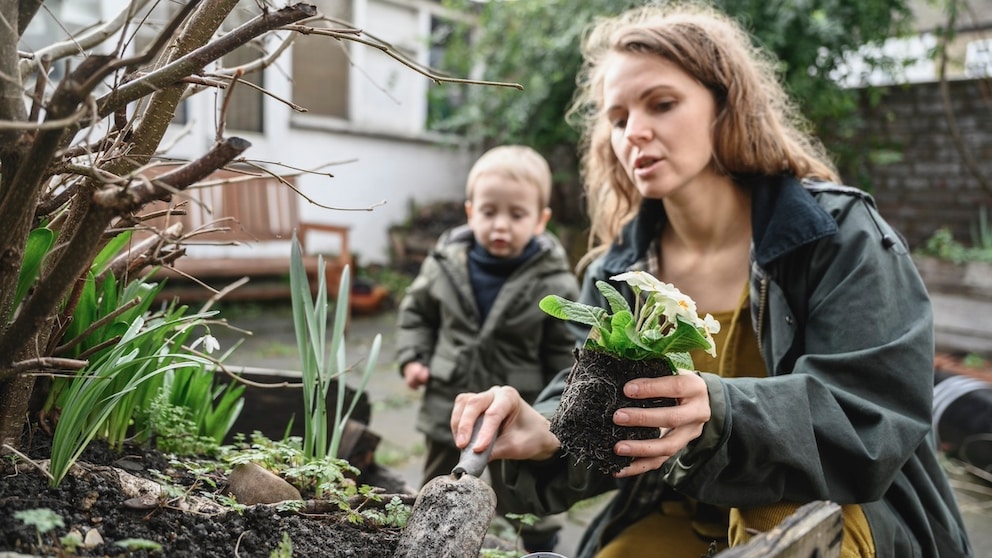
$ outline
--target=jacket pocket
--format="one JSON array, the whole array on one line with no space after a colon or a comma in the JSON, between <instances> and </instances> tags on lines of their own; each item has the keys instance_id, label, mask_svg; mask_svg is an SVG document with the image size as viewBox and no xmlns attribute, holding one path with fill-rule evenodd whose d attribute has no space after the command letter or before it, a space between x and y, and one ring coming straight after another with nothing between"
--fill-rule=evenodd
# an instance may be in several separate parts
<instances>
[{"instance_id":1,"label":"jacket pocket","mask_svg":"<svg viewBox=\"0 0 992 558\"><path fill-rule=\"evenodd\" d=\"M459 374L459 365L458 361L441 354L435 354L431 360L430 365L430 378L446 384L452 383L464 374Z\"/></svg>"}]
</instances>

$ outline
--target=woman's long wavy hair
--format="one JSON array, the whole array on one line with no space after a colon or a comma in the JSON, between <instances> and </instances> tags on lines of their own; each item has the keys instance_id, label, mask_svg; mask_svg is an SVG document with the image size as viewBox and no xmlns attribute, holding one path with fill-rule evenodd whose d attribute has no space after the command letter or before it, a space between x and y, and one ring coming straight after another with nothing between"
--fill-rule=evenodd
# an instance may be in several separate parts
<instances>
[{"instance_id":1,"label":"woman's long wavy hair","mask_svg":"<svg viewBox=\"0 0 992 558\"><path fill-rule=\"evenodd\" d=\"M788 174L837 181L837 173L822 144L809 133L810 127L786 93L775 70L776 60L755 45L740 25L714 8L698 3L673 3L662 6L646 6L596 23L586 34L582 48L584 62L577 79L578 89L567 117L582 131L580 146L582 173L591 225L588 254L580 264L580 268L617 238L622 226L634 217L642 198L611 149L611 125L604 114L603 99L605 63L611 53L641 53L657 55L679 66L712 92L718 108L714 126L714 169L731 176Z\"/></svg>"}]
</instances>

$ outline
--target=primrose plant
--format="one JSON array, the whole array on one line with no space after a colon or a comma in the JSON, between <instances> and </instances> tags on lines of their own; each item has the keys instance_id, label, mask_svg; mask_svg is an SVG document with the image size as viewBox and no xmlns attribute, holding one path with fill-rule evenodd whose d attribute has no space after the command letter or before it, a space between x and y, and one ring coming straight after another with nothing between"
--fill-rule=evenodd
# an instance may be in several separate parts
<instances>
[{"instance_id":1,"label":"primrose plant","mask_svg":"<svg viewBox=\"0 0 992 558\"><path fill-rule=\"evenodd\" d=\"M540 308L551 316L591 326L584 349L605 352L622 359L641 360L662 358L668 361L673 370L694 368L690 354L693 349L704 349L715 357L713 334L719 333L720 325L709 313L702 317L697 314L695 302L671 284L660 281L650 274L642 271L632 271L613 276L611 280L627 282L634 294L634 308L615 287L604 281L597 281L596 285L609 304L610 310L565 299L556 295L548 295L539 302Z\"/></svg>"}]
</instances>

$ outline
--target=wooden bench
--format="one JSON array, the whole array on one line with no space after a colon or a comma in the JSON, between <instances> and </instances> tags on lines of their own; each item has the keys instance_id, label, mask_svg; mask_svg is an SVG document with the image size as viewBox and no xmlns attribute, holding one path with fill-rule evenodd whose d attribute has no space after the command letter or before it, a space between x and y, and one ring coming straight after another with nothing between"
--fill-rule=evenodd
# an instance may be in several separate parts
<instances>
[{"instance_id":1,"label":"wooden bench","mask_svg":"<svg viewBox=\"0 0 992 558\"><path fill-rule=\"evenodd\" d=\"M223 300L253 301L272 300L289 300L291 296L289 277L290 273L290 247L287 243L285 256L204 258L184 257L178 259L173 266L162 267L156 277L167 278L168 282L160 295L160 299L178 298L181 302L198 302L207 300L232 283L244 277L248 277L248 282L224 294ZM318 290L318 255L322 255L325 263L325 277L329 298L336 298L340 280L344 267L353 263L349 248L348 227L315 223L300 223L298 230L298 238L304 254L304 262L313 295ZM334 254L319 254L308 248L308 238L312 233L331 234L338 237L338 250Z\"/></svg>"},{"instance_id":2,"label":"wooden bench","mask_svg":"<svg viewBox=\"0 0 992 558\"><path fill-rule=\"evenodd\" d=\"M843 523L840 505L826 501L815 501L802 506L772 529L753 538L744 545L725 550L717 554L715 558L836 558L840 556L843 531Z\"/></svg>"},{"instance_id":3,"label":"wooden bench","mask_svg":"<svg viewBox=\"0 0 992 558\"><path fill-rule=\"evenodd\" d=\"M183 234L195 233L194 240L198 243L213 243L224 245L274 242L285 245L284 254L240 257L198 257L187 255L179 258L170 266L163 266L154 277L168 279L159 300L178 298L183 302L207 301L224 288L245 277L249 281L224 294L223 300L289 300L291 291L289 282L291 239L295 231L303 250L305 264L313 293L317 290L318 255L322 255L326 265L325 275L329 297L336 297L342 270L352 263L348 227L333 224L300 222L297 195L293 188L294 177L284 177L285 183L272 177L247 174L233 170L222 170L215 173L204 183L179 195L170 203L161 202L147 207L149 214L182 204L182 214L146 221L148 228L161 230L178 221L182 224ZM332 236L333 251L321 250L320 237ZM147 173L153 175L165 169Z\"/></svg>"}]
</instances>

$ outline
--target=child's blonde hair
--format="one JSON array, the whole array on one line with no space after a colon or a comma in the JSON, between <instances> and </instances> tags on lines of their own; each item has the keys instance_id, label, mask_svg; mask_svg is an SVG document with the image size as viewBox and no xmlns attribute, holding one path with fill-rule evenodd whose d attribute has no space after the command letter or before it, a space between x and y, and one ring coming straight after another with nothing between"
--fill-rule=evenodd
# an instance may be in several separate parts
<instances>
[{"instance_id":1,"label":"child's blonde hair","mask_svg":"<svg viewBox=\"0 0 992 558\"><path fill-rule=\"evenodd\" d=\"M485 175L493 174L506 178L533 185L537 187L539 195L539 204L541 208L547 207L550 201L552 177L549 165L545 158L532 148L521 145L505 145L490 149L475 162L468 175L466 187L466 194L467 200L471 201L474 193L474 187L479 178Z\"/></svg>"}]
</instances>

